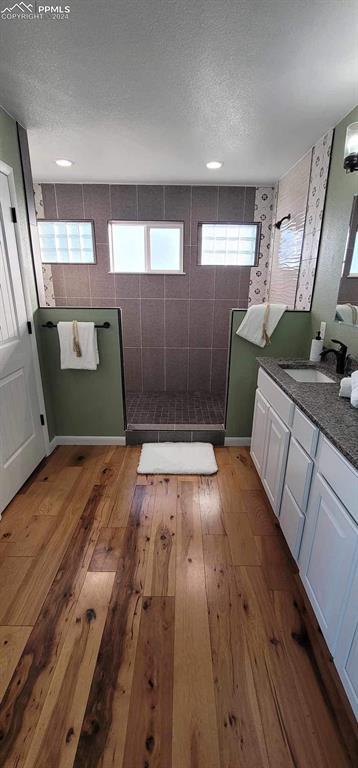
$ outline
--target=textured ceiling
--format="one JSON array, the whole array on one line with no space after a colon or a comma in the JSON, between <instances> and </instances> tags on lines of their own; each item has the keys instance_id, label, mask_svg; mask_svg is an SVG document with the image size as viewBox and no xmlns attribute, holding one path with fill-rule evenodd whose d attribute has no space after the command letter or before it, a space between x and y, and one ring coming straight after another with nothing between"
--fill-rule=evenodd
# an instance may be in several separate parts
<instances>
[{"instance_id":1,"label":"textured ceiling","mask_svg":"<svg viewBox=\"0 0 358 768\"><path fill-rule=\"evenodd\" d=\"M357 63L358 16L356 0L140 0L114 1L72 0L69 21L0 21L0 103L28 129L34 176L36 180L145 182L240 183L271 182L285 172L322 134L357 103L358 68ZM76 161L72 169L59 169L53 161L61 156ZM218 158L225 162L221 171L207 171L205 161Z\"/></svg>"}]
</instances>

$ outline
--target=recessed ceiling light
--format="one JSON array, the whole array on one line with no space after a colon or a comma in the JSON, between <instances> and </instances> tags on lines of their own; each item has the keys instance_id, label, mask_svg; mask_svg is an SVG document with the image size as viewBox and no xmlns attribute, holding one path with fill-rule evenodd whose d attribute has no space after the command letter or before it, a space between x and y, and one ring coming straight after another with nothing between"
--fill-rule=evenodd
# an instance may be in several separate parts
<instances>
[{"instance_id":1,"label":"recessed ceiling light","mask_svg":"<svg viewBox=\"0 0 358 768\"><path fill-rule=\"evenodd\" d=\"M206 167L209 169L218 169L222 167L223 166L223 162L219 161L211 161L206 163Z\"/></svg>"},{"instance_id":2,"label":"recessed ceiling light","mask_svg":"<svg viewBox=\"0 0 358 768\"><path fill-rule=\"evenodd\" d=\"M73 165L73 161L66 159L59 159L55 161L58 166L65 167L69 167Z\"/></svg>"}]
</instances>

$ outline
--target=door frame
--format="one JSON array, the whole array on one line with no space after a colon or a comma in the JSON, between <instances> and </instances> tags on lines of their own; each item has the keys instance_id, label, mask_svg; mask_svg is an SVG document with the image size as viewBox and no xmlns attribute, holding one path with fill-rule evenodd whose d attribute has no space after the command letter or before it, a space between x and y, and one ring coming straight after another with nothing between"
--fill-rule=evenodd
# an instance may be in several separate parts
<instances>
[{"instance_id":1,"label":"door frame","mask_svg":"<svg viewBox=\"0 0 358 768\"><path fill-rule=\"evenodd\" d=\"M31 322L32 330L32 334L29 334L31 346L38 403L40 411L45 416L45 423L42 427L42 431L44 442L44 455L48 456L51 452L47 423L45 404L40 368L37 343L34 325L30 286L29 281L33 281L34 294L36 297L35 283L35 279L32 262L26 263L24 256L24 249L22 241L21 227L19 221L19 209L17 199L14 172L12 167L0 159L0 172L7 176L8 181L11 204L16 210L17 214L17 220L14 226L15 236L19 260L19 264L23 289L27 319ZM24 198L24 206L27 202Z\"/></svg>"}]
</instances>

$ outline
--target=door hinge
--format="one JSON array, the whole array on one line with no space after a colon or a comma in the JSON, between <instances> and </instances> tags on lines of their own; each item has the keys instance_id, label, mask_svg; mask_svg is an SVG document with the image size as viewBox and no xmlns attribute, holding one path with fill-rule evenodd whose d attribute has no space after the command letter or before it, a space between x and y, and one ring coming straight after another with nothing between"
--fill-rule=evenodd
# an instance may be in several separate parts
<instances>
[{"instance_id":1,"label":"door hinge","mask_svg":"<svg viewBox=\"0 0 358 768\"><path fill-rule=\"evenodd\" d=\"M42 426L46 425L45 424L45 419L43 414L40 414L40 421Z\"/></svg>"},{"instance_id":2,"label":"door hinge","mask_svg":"<svg viewBox=\"0 0 358 768\"><path fill-rule=\"evenodd\" d=\"M11 214L11 218L13 223L17 223L16 207L11 207L10 210Z\"/></svg>"},{"instance_id":3,"label":"door hinge","mask_svg":"<svg viewBox=\"0 0 358 768\"><path fill-rule=\"evenodd\" d=\"M32 333L32 326L31 321L27 321L27 329L29 334L31 335Z\"/></svg>"}]
</instances>

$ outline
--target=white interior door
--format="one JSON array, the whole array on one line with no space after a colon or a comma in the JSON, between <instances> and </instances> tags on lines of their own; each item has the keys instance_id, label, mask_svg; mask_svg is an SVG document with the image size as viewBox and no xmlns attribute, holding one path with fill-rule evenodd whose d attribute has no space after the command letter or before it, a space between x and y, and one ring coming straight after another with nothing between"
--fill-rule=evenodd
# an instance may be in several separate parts
<instances>
[{"instance_id":1,"label":"white interior door","mask_svg":"<svg viewBox=\"0 0 358 768\"><path fill-rule=\"evenodd\" d=\"M45 453L43 431L40 420L40 411L36 387L31 339L27 327L27 316L15 230L11 214L11 200L8 175L0 171L0 514L43 457Z\"/></svg>"}]
</instances>

